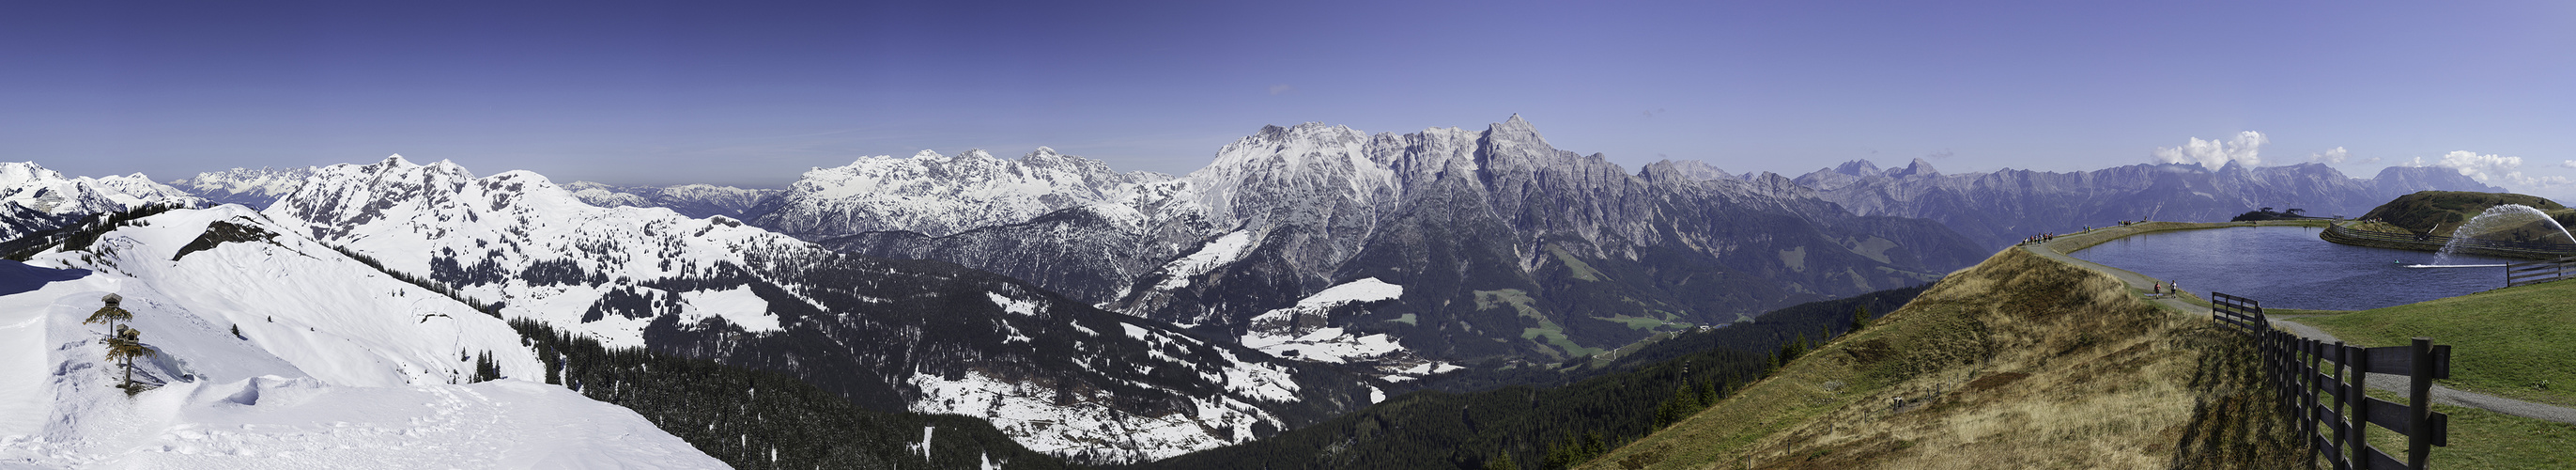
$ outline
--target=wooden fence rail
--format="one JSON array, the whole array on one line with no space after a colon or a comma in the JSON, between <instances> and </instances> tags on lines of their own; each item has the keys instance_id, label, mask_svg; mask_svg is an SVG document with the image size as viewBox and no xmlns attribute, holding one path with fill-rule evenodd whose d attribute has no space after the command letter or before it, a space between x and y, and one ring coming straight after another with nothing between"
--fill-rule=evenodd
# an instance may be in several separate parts
<instances>
[{"instance_id":1,"label":"wooden fence rail","mask_svg":"<svg viewBox=\"0 0 2576 470\"><path fill-rule=\"evenodd\" d=\"M2506 287L2560 280L2576 275L2576 255L2557 259L2510 264L2506 266Z\"/></svg>"},{"instance_id":2,"label":"wooden fence rail","mask_svg":"<svg viewBox=\"0 0 2576 470\"><path fill-rule=\"evenodd\" d=\"M2280 411L2293 417L2302 442L2312 446L2335 469L2426 469L2431 446L2447 446L2447 414L2430 411L2432 382L2450 376L2450 345L2434 345L2430 338L2415 337L2409 346L2369 348L2314 340L2271 328L2257 300L2213 292L2213 317L2256 340L2258 353L2277 396ZM2401 404L2367 396L2369 374L2390 374L2408 376L2407 403ZM2365 437L2372 424L2408 437L2403 460L2369 444Z\"/></svg>"}]
</instances>

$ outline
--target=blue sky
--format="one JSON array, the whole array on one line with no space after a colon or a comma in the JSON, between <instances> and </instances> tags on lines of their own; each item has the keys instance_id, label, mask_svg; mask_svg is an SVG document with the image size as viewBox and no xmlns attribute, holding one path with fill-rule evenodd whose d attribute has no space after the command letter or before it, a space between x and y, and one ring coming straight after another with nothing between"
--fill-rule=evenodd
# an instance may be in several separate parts
<instances>
[{"instance_id":1,"label":"blue sky","mask_svg":"<svg viewBox=\"0 0 2576 470\"><path fill-rule=\"evenodd\" d=\"M244 3L22 2L0 10L0 160L31 160L76 175L146 172L162 180L220 168L367 162L395 152L417 160L452 159L484 174L527 168L560 180L781 186L809 167L838 166L860 156L981 148L1012 157L1042 145L1134 170L1185 172L1206 162L1218 147L1268 124L1326 122L1378 133L1486 125L1519 113L1559 147L1635 166L1663 158L1703 160L1732 171L1801 173L1859 157L1894 166L1921 156L1952 172L2015 168L2079 170L2154 161L2160 147L2184 158L2247 154L2226 144L2257 131L2262 165L2296 164L2341 147L2345 172L2366 177L2387 164L2465 153L2500 185L2557 197L2572 192L2543 178L2575 176L2576 100L2576 2L1340 2L501 3L413 2Z\"/></svg>"}]
</instances>

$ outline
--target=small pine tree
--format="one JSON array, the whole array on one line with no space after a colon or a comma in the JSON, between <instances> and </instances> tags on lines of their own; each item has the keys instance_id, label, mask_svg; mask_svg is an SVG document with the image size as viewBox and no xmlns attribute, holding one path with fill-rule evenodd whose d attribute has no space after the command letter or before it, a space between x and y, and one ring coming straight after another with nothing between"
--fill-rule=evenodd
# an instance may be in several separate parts
<instances>
[{"instance_id":1,"label":"small pine tree","mask_svg":"<svg viewBox=\"0 0 2576 470\"><path fill-rule=\"evenodd\" d=\"M1784 365L1803 355L1809 347L1809 341L1806 335L1800 333L1794 341L1784 345L1779 355L1778 362Z\"/></svg>"},{"instance_id":2,"label":"small pine tree","mask_svg":"<svg viewBox=\"0 0 2576 470\"><path fill-rule=\"evenodd\" d=\"M84 321L84 324L97 323L105 323L111 332L120 331L119 326L132 318L131 312L122 309L111 301L109 304L96 311Z\"/></svg>"},{"instance_id":3,"label":"small pine tree","mask_svg":"<svg viewBox=\"0 0 2576 470\"><path fill-rule=\"evenodd\" d=\"M1872 315L1866 305L1862 305L1855 308L1852 326L1850 331L1855 332L1859 331L1867 327L1872 322Z\"/></svg>"},{"instance_id":4,"label":"small pine tree","mask_svg":"<svg viewBox=\"0 0 2576 470\"><path fill-rule=\"evenodd\" d=\"M1512 461L1510 452L1506 451L1494 459L1487 460L1483 468L1487 470L1520 470L1519 466Z\"/></svg>"},{"instance_id":5,"label":"small pine tree","mask_svg":"<svg viewBox=\"0 0 2576 470\"><path fill-rule=\"evenodd\" d=\"M1715 381L1702 381L1696 395L1701 407L1713 406L1721 397Z\"/></svg>"},{"instance_id":6,"label":"small pine tree","mask_svg":"<svg viewBox=\"0 0 2576 470\"><path fill-rule=\"evenodd\" d=\"M119 387L131 394L139 392L132 378L134 359L150 353L139 340L140 331L130 327L120 327L119 333L101 341L107 344L106 359L118 363L124 368L124 377Z\"/></svg>"},{"instance_id":7,"label":"small pine tree","mask_svg":"<svg viewBox=\"0 0 2576 470\"><path fill-rule=\"evenodd\" d=\"M475 355L475 372L469 383L484 382L498 379L502 377L500 369L490 351Z\"/></svg>"},{"instance_id":8,"label":"small pine tree","mask_svg":"<svg viewBox=\"0 0 2576 470\"><path fill-rule=\"evenodd\" d=\"M110 294L102 297L103 306L84 320L84 324L101 323L107 324L110 334L100 341L107 345L106 359L120 364L126 371L119 386L131 394L138 391L132 380L133 358L150 353L139 341L140 331L125 324L132 319L132 313L121 308L122 295Z\"/></svg>"}]
</instances>

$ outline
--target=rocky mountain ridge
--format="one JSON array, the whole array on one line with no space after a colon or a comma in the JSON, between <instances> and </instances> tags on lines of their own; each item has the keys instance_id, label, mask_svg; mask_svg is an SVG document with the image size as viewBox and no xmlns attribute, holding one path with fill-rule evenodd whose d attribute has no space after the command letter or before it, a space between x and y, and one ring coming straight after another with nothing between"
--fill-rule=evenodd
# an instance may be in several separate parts
<instances>
[{"instance_id":1,"label":"rocky mountain ridge","mask_svg":"<svg viewBox=\"0 0 2576 470\"><path fill-rule=\"evenodd\" d=\"M749 219L746 213L764 200L781 192L775 189L751 189L703 184L689 184L669 186L617 186L585 181L577 181L562 186L573 193L574 197L594 206L603 207L658 207L670 209L682 215L694 218L723 216L739 220Z\"/></svg>"},{"instance_id":2,"label":"rocky mountain ridge","mask_svg":"<svg viewBox=\"0 0 2576 470\"><path fill-rule=\"evenodd\" d=\"M2036 233L2074 231L2086 226L2107 226L2125 220L2221 221L2261 207L2303 208L2310 216L2354 216L2392 198L2422 190L2503 191L2442 167L2388 167L2370 179L2351 178L2321 163L2254 168L2232 162L2215 171L2193 164L2140 164L2080 172L2049 172L2009 169L1989 172L1943 175L1918 158L1908 168L1881 170L1865 159L1799 176L1794 182L1815 190L1818 197L1839 204L1857 214L1931 219L1991 247L2000 247Z\"/></svg>"},{"instance_id":3,"label":"rocky mountain ridge","mask_svg":"<svg viewBox=\"0 0 2576 470\"><path fill-rule=\"evenodd\" d=\"M190 177L170 181L171 185L217 204L240 204L255 210L262 209L302 184L316 169L311 167L287 168L262 167L257 169L239 168L216 172L202 172Z\"/></svg>"},{"instance_id":4,"label":"rocky mountain ridge","mask_svg":"<svg viewBox=\"0 0 2576 470\"><path fill-rule=\"evenodd\" d=\"M204 206L208 201L175 188L155 182L141 173L96 178L86 177L69 177L32 162L0 162L0 242L14 241L22 237L75 224L94 215L130 210L153 204L187 207Z\"/></svg>"},{"instance_id":5,"label":"rocky mountain ridge","mask_svg":"<svg viewBox=\"0 0 2576 470\"><path fill-rule=\"evenodd\" d=\"M1210 166L1173 179L1051 178L1043 186L990 184L972 177L952 186L929 170L906 173L915 179L867 179L879 194L828 202L847 172L827 172L776 201L781 208L754 221L852 252L948 260L1022 279L1133 315L1192 327L1206 335L1242 340L1257 316L1295 306L1308 296L1367 279L1401 288L1399 298L1326 314L1325 324L1357 338L1385 335L1419 356L1449 361L1495 358L1567 360L1692 325L1724 323L1764 308L1922 282L1984 254L1972 244L1928 222L1854 216L1781 177L1725 178L1722 171L1673 163L1632 174L1603 158L1556 150L1516 115L1483 131L1434 128L1411 134L1371 133L1320 124L1265 128L1220 149ZM953 213L942 204L892 204L898 200L981 201L995 207L1015 207L1026 219L979 214L983 227L887 224L852 233L813 232L833 220L918 220ZM932 168L937 157L908 158L906 168ZM991 166L986 158L962 156L948 160ZM932 233L874 230L891 226L924 228ZM1085 175L1117 175L1101 166Z\"/></svg>"}]
</instances>

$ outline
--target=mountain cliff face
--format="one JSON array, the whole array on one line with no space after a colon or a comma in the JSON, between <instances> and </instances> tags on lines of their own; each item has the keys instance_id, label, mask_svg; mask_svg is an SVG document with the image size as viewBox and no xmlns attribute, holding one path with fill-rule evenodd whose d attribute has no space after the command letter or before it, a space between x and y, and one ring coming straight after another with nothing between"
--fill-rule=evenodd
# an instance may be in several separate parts
<instances>
[{"instance_id":1,"label":"mountain cliff face","mask_svg":"<svg viewBox=\"0 0 2576 470\"><path fill-rule=\"evenodd\" d=\"M847 166L809 171L783 193L746 213L753 223L782 233L810 239L880 231L907 231L937 237L980 227L1022 222L1043 214L1086 204L1121 199L1120 189L1169 178L1163 175L1144 173L1117 174L1100 161L1062 155L1042 147L1019 159L998 159L981 150L971 150L949 158L927 150L910 158L873 157L860 159Z\"/></svg>"},{"instance_id":2,"label":"mountain cliff face","mask_svg":"<svg viewBox=\"0 0 2576 470\"><path fill-rule=\"evenodd\" d=\"M1799 176L1796 183L1814 189L1820 198L1839 204L1857 214L1932 219L1987 246L2000 247L2037 233L2074 231L2086 226L2106 226L2125 220L2221 221L2261 207L2302 208L2310 215L2355 215L2391 198L2421 190L2502 191L2446 169L2430 167L2391 167L2369 180L2349 178L2330 167L2318 163L2250 168L2233 163L2214 171L2191 164L2141 164L2083 172L2046 172L2008 169L1994 172L1942 175L1918 158L1905 169L1881 170L1864 160Z\"/></svg>"},{"instance_id":3,"label":"mountain cliff face","mask_svg":"<svg viewBox=\"0 0 2576 470\"><path fill-rule=\"evenodd\" d=\"M574 197L594 206L605 207L658 207L670 209L682 215L694 218L724 216L739 220L747 218L744 214L764 199L780 192L774 189L751 189L701 184L692 184L662 187L642 186L614 186L593 182L577 181L562 186L572 192Z\"/></svg>"},{"instance_id":4,"label":"mountain cliff face","mask_svg":"<svg viewBox=\"0 0 2576 470\"><path fill-rule=\"evenodd\" d=\"M1030 184L1022 177L954 177L933 168L1012 168L1004 162L974 156L863 160L851 169L816 170L756 222L847 250L891 257L942 259L1022 279L1136 316L1188 326L1209 335L1274 345L1294 343L1279 336L1333 330L1306 345L1394 342L1413 355L1357 354L1393 380L1432 362L1507 357L1552 362L1583 357L1682 327L1725 322L1780 305L1924 282L1985 254L1967 239L1928 221L1852 215L1780 176L1738 178L1704 165L1666 164L1633 174L1600 157L1555 150L1518 116L1484 130L1432 129L1410 134L1368 134L1337 125L1270 126L1220 149L1210 165L1180 178L1117 177L1105 168ZM1276 319L1321 293L1365 281L1401 291L1391 298L1311 310L1306 328L1281 330Z\"/></svg>"},{"instance_id":5,"label":"mountain cliff face","mask_svg":"<svg viewBox=\"0 0 2576 470\"><path fill-rule=\"evenodd\" d=\"M450 162L416 165L396 157L372 164L330 166L262 213L299 234L370 257L394 272L413 273L516 317L531 317L620 346L636 346L789 373L871 408L980 416L1034 450L1081 458L1116 460L1150 459L1252 438L1375 401L1375 391L1349 376L1235 346L1202 342L1156 322L1104 311L1015 280L942 262L887 260L838 252L723 217L696 219L654 209L591 206L535 173L517 171L479 178Z\"/></svg>"}]
</instances>

